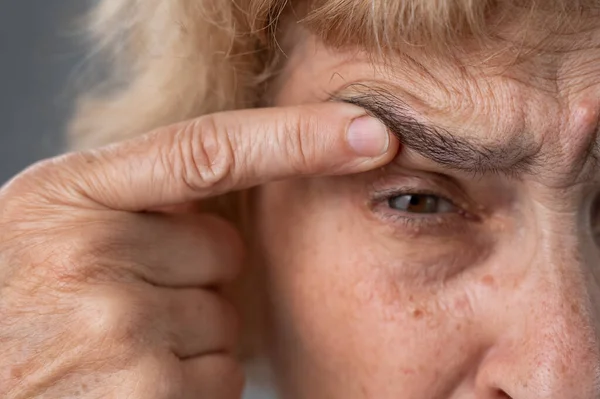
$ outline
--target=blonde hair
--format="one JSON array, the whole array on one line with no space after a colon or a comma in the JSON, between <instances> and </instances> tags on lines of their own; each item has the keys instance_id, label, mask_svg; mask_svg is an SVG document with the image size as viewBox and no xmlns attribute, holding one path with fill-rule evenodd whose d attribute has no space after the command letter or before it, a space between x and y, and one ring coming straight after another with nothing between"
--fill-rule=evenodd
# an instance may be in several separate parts
<instances>
[{"instance_id":1,"label":"blonde hair","mask_svg":"<svg viewBox=\"0 0 600 399\"><path fill-rule=\"evenodd\" d=\"M94 53L109 64L108 78L81 99L71 127L73 146L90 147L134 136L166 124L217 111L257 106L264 90L264 84L273 73L273 68L283 58L276 39L280 26L291 19L335 47L356 46L375 53L387 53L405 46L423 46L434 51L444 51L460 40L472 39L481 42L494 36L502 24L524 14L523 27L536 17L549 30L576 29L577 16L583 15L598 7L598 0L217 0L101 0L90 15L88 27L95 46Z\"/></svg>"}]
</instances>

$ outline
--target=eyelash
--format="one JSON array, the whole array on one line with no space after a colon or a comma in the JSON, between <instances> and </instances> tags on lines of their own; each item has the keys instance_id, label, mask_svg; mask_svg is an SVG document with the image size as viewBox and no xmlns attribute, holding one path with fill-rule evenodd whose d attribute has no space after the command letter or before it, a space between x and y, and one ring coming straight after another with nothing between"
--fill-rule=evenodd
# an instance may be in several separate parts
<instances>
[{"instance_id":1,"label":"eyelash","mask_svg":"<svg viewBox=\"0 0 600 399\"><path fill-rule=\"evenodd\" d=\"M387 189L376 191L373 195L371 202L371 208L383 221L399 225L413 234L426 233L442 234L459 232L461 228L466 228L465 222L471 222L476 220L476 217L468 212L460 205L447 195L431 190L412 187L406 187L401 189ZM428 195L441 198L451 203L457 209L453 212L424 214L413 213L392 209L389 205L389 201L395 197L406 195Z\"/></svg>"}]
</instances>

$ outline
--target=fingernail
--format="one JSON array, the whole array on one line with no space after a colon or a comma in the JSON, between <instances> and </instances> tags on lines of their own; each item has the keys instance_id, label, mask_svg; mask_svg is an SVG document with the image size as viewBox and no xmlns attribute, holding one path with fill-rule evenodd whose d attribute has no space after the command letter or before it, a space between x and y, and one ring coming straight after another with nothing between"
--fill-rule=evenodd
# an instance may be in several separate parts
<instances>
[{"instance_id":1,"label":"fingernail","mask_svg":"<svg viewBox=\"0 0 600 399\"><path fill-rule=\"evenodd\" d=\"M378 119L368 116L363 116L352 121L347 133L347 139L350 146L357 154L363 157L375 157L383 154L388 150L390 140L388 132L384 124Z\"/></svg>"}]
</instances>

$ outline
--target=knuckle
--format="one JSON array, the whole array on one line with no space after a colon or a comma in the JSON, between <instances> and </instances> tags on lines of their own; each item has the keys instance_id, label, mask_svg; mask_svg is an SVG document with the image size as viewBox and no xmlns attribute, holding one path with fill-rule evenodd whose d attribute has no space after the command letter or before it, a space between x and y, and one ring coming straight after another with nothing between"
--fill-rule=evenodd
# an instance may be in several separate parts
<instances>
[{"instance_id":1,"label":"knuckle","mask_svg":"<svg viewBox=\"0 0 600 399\"><path fill-rule=\"evenodd\" d=\"M129 282L135 280L137 276L135 268L140 268L135 261L135 257L130 245L131 241L126 239L127 234L121 225L105 218L76 220L76 215L67 220L61 216L51 221L52 217L41 213L37 221L33 215L31 221L24 221L22 226L7 222L11 227L7 233L1 229L3 223L0 219L0 251L7 264L6 272L11 272L11 279L18 280L26 289L36 291L41 288L57 293L69 293L78 291L84 286L91 283L124 281Z\"/></svg>"},{"instance_id":2,"label":"knuckle","mask_svg":"<svg viewBox=\"0 0 600 399\"><path fill-rule=\"evenodd\" d=\"M130 343L142 341L141 333L147 334L151 329L145 328L152 324L152 316L149 309L154 308L147 304L142 295L134 293L132 289L125 290L106 288L100 292L89 293L81 297L80 314L81 327L85 335L103 341L132 344Z\"/></svg>"},{"instance_id":3,"label":"knuckle","mask_svg":"<svg viewBox=\"0 0 600 399\"><path fill-rule=\"evenodd\" d=\"M114 224L107 221L96 221L93 230L73 224L65 225L60 234L61 238L55 241L51 248L46 249L49 253L45 258L47 266L40 269L46 276L59 283L86 283L102 281L115 281L128 279L134 273L126 273L134 267L129 265L131 256L131 248L126 246L128 241L118 239L123 235L118 230L118 224Z\"/></svg>"},{"instance_id":4,"label":"knuckle","mask_svg":"<svg viewBox=\"0 0 600 399\"><path fill-rule=\"evenodd\" d=\"M69 287L75 287L93 280L97 280L103 272L101 267L93 262L81 262L82 257L78 256L72 252L71 248L67 248L63 245L57 245L56 247L47 249L44 254L35 254L39 259L27 262L36 267L33 272L50 286L59 287L64 291ZM70 245L77 245L73 243Z\"/></svg>"},{"instance_id":5,"label":"knuckle","mask_svg":"<svg viewBox=\"0 0 600 399\"><path fill-rule=\"evenodd\" d=\"M291 111L283 116L283 128L279 129L280 134L278 135L280 147L284 150L290 162L290 165L296 173L303 174L310 173L315 170L315 161L319 142L315 140L314 135L309 133L315 130L317 122L314 116L309 114L303 115Z\"/></svg>"},{"instance_id":6,"label":"knuckle","mask_svg":"<svg viewBox=\"0 0 600 399\"><path fill-rule=\"evenodd\" d=\"M178 132L176 139L181 163L183 180L194 190L201 190L221 183L231 178L235 163L232 146L227 132L220 128L214 116L206 115L195 120Z\"/></svg>"}]
</instances>

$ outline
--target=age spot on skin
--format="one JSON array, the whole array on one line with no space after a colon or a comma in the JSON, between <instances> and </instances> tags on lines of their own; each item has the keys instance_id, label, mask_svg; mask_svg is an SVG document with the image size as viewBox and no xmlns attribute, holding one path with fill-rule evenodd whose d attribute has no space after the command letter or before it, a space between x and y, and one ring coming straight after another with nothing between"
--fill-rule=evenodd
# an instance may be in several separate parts
<instances>
[{"instance_id":1,"label":"age spot on skin","mask_svg":"<svg viewBox=\"0 0 600 399\"><path fill-rule=\"evenodd\" d=\"M412 315L415 319L419 319L423 317L424 315L423 311L422 310L417 308L418 309L413 309L411 313L412 313Z\"/></svg>"},{"instance_id":2,"label":"age spot on skin","mask_svg":"<svg viewBox=\"0 0 600 399\"><path fill-rule=\"evenodd\" d=\"M576 303L572 303L571 306L571 310L574 315L578 315L580 314L580 310L578 305Z\"/></svg>"}]
</instances>

